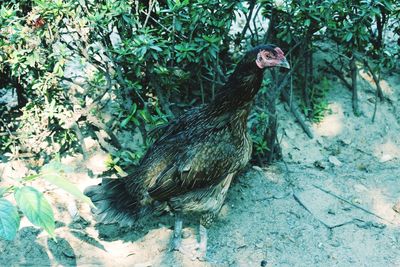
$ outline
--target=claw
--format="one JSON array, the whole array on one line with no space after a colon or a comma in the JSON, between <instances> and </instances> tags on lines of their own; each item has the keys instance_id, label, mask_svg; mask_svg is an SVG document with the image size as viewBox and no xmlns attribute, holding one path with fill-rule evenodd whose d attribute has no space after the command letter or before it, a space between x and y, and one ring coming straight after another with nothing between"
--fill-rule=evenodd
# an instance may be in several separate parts
<instances>
[{"instance_id":1,"label":"claw","mask_svg":"<svg viewBox=\"0 0 400 267\"><path fill-rule=\"evenodd\" d=\"M199 241L191 244L182 244L182 227L183 223L180 216L176 216L172 244L172 251L178 251L192 260L195 260L211 262L213 261L207 256L207 230L204 226L200 224L199 229Z\"/></svg>"}]
</instances>

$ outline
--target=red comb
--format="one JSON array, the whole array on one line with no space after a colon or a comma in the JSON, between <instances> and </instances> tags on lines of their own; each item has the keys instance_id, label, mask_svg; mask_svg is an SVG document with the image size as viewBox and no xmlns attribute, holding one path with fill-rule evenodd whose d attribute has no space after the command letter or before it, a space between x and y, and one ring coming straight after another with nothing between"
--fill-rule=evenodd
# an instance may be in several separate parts
<instances>
[{"instance_id":1,"label":"red comb","mask_svg":"<svg viewBox=\"0 0 400 267\"><path fill-rule=\"evenodd\" d=\"M274 49L277 53L277 58L280 59L284 57L284 52L278 47L277 47Z\"/></svg>"},{"instance_id":2,"label":"red comb","mask_svg":"<svg viewBox=\"0 0 400 267\"><path fill-rule=\"evenodd\" d=\"M277 46L274 50L279 54L285 55L284 54L284 52L278 47Z\"/></svg>"}]
</instances>

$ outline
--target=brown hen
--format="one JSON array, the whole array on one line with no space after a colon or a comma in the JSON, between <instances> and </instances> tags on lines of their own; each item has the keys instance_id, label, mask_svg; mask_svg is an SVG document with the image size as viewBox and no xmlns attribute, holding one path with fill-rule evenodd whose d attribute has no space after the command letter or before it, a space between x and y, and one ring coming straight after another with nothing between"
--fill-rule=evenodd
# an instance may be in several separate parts
<instances>
[{"instance_id":1,"label":"brown hen","mask_svg":"<svg viewBox=\"0 0 400 267\"><path fill-rule=\"evenodd\" d=\"M196 253L197 258L204 258L206 254L207 242L207 236L206 229L220 210L225 199L234 174L243 169L250 159L252 147L252 142L247 132L247 118L249 114L252 100L260 88L263 77L263 72L266 68L277 67L289 68L289 65L281 49L273 45L261 45L247 52L237 66L233 74L229 77L228 81L215 96L215 100L208 104L193 108L171 122L161 130L161 135L148 150L135 171L124 178L118 179L103 179L102 183L87 189L86 194L90 197L97 208L96 213L99 222L106 223L134 224L137 218L153 212L158 212L167 209L173 211L176 215L173 244L173 248L183 252L187 251L181 246L182 214L196 214L200 216L200 226L199 230L200 240Z\"/></svg>"}]
</instances>

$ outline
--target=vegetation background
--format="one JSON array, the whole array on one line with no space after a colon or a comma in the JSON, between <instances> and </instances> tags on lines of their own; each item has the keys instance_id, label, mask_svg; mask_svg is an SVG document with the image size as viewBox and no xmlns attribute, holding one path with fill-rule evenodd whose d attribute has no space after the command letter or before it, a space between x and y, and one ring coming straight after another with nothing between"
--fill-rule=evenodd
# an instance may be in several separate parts
<instances>
[{"instance_id":1,"label":"vegetation background","mask_svg":"<svg viewBox=\"0 0 400 267\"><path fill-rule=\"evenodd\" d=\"M362 115L359 105L360 71L370 74L376 87L375 111L370 120L375 120L378 105L383 102L390 102L380 85L381 77L388 73L399 73L400 41L400 2L395 0L379 1L285 0L277 1L169 0L165 1L119 0L94 1L90 0L21 0L10 0L0 3L0 160L5 163L19 158L28 163L28 174L11 181L0 176L0 237L9 240L15 239L22 214L34 224L44 228L52 237L56 226L52 207L43 195L43 188L31 185L32 180L43 179L64 189L83 201L90 202L64 175L71 170L60 162L59 157L80 153L86 161L89 153L84 140L88 136L96 140L109 155L107 162L109 174L116 173L122 175L138 162L152 141L152 132L192 106L209 102L233 70L242 53L250 47L265 43L276 43L286 54L293 68L287 73L272 72L265 77L264 85L255 102L248 126L254 142L253 163L264 166L282 158L282 150L277 132L278 124L276 102L285 102L307 136L314 137L309 124L320 122L330 111L326 97L331 87L326 75L335 75L345 87L351 91L351 105L355 117Z\"/></svg>"}]
</instances>

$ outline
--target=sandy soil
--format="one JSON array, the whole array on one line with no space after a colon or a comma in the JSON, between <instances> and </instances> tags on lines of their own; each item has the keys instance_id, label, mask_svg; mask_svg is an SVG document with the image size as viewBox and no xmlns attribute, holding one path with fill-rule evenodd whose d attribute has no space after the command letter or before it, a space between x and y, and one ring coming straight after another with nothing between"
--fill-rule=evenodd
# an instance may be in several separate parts
<instances>
[{"instance_id":1,"label":"sandy soil","mask_svg":"<svg viewBox=\"0 0 400 267\"><path fill-rule=\"evenodd\" d=\"M390 77L382 83L390 102L379 103L375 124L371 122L374 106L374 92L368 76L364 75L360 90L360 105L363 115L355 118L351 110L351 94L336 81L329 95L331 113L319 125L311 125L316 136L311 141L302 131L284 105L279 106L284 161L265 169L250 167L236 178L218 219L209 231L209 262L194 261L178 252L172 252L168 249L173 229L173 218L169 215L150 219L131 229L121 228L115 225L97 225L93 219L87 205L77 202L65 193L46 184L41 184L47 189L46 196L56 206L57 230L57 243L25 220L15 241L0 241L0 266L134 266L138 267L153 266L400 266L400 215L392 208L400 199L400 109L400 77ZM71 180L79 182L82 189L99 181L88 176L87 167L95 174L102 171L101 163L105 156L103 152L95 152L89 161L83 162L79 156L65 158L64 162L77 166L78 171L70 176ZM193 243L196 238L196 222L184 221L184 243ZM11 165L15 163L1 164L3 175L13 175Z\"/></svg>"}]
</instances>

